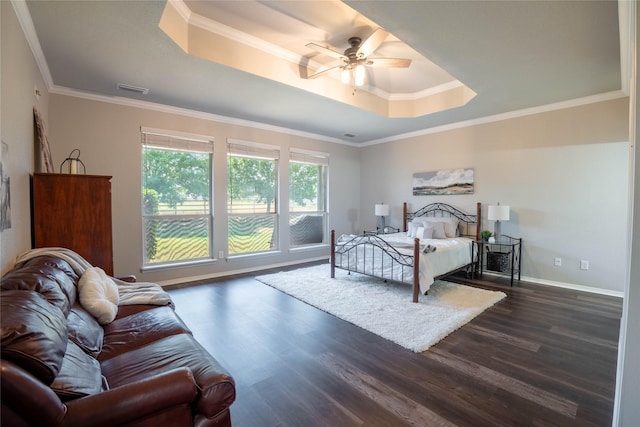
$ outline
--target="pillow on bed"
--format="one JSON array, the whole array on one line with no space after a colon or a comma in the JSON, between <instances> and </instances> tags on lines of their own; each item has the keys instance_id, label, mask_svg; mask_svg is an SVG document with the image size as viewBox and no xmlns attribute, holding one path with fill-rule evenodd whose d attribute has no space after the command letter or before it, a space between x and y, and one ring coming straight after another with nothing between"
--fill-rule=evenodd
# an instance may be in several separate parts
<instances>
[{"instance_id":1,"label":"pillow on bed","mask_svg":"<svg viewBox=\"0 0 640 427\"><path fill-rule=\"evenodd\" d=\"M408 225L407 237L413 238L417 237L416 234L419 227L424 227L424 223L420 221L414 221L416 220L409 222Z\"/></svg>"},{"instance_id":2,"label":"pillow on bed","mask_svg":"<svg viewBox=\"0 0 640 427\"><path fill-rule=\"evenodd\" d=\"M443 239L447 238L445 231L445 223L441 221L426 221L425 218L418 218L413 221L416 225L416 227L421 226L419 227L429 228L433 229L431 238L436 239Z\"/></svg>"},{"instance_id":3,"label":"pillow on bed","mask_svg":"<svg viewBox=\"0 0 640 427\"><path fill-rule=\"evenodd\" d=\"M434 237L437 238L453 238L458 236L458 229L459 219L452 217L422 217L419 219L425 223L442 223L444 226L444 231L445 237Z\"/></svg>"},{"instance_id":4,"label":"pillow on bed","mask_svg":"<svg viewBox=\"0 0 640 427\"><path fill-rule=\"evenodd\" d=\"M418 226L415 237L419 239L431 239L433 238L433 234L434 228L432 227L421 227L423 226L419 227Z\"/></svg>"}]
</instances>

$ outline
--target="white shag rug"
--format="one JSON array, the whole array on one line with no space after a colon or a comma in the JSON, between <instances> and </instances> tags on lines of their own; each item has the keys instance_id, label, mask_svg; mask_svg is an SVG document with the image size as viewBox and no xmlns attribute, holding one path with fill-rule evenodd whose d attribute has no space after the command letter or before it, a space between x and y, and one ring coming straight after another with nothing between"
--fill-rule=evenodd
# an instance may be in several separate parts
<instances>
[{"instance_id":1,"label":"white shag rug","mask_svg":"<svg viewBox=\"0 0 640 427\"><path fill-rule=\"evenodd\" d=\"M336 279L330 279L330 264L315 266L255 277L257 280L284 292L315 307L367 330L417 353L424 351L463 325L506 296L503 292L484 290L441 280L437 280L431 287L427 295L420 295L418 303L412 303L412 286L404 284L387 283L382 280L355 273L348 275L346 271L336 269Z\"/></svg>"}]
</instances>

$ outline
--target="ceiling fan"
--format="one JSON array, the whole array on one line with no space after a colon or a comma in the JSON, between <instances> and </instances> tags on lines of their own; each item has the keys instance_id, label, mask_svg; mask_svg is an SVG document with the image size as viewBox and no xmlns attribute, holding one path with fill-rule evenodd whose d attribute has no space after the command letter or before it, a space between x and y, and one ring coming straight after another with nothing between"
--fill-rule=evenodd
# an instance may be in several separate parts
<instances>
[{"instance_id":1,"label":"ceiling fan","mask_svg":"<svg viewBox=\"0 0 640 427\"><path fill-rule=\"evenodd\" d=\"M333 50L315 43L308 43L306 46L323 54L342 61L342 63L318 72L307 77L309 79L313 79L324 75L335 69L342 69L341 81L346 84L351 82L354 86L360 86L364 85L365 71L364 67L403 68L409 67L411 63L411 59L394 58L375 58L369 57L384 41L390 33L379 27L364 41L359 37L352 37L348 39L349 47L342 53Z\"/></svg>"}]
</instances>

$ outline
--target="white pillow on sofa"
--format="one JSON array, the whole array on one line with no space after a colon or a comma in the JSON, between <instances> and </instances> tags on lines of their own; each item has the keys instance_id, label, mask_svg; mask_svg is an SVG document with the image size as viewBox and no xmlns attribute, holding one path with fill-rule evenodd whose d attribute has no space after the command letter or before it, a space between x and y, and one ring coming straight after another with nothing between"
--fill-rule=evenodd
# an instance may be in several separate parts
<instances>
[{"instance_id":1,"label":"white pillow on sofa","mask_svg":"<svg viewBox=\"0 0 640 427\"><path fill-rule=\"evenodd\" d=\"M88 312L95 317L98 322L102 325L108 324L114 320L117 314L118 310L119 297L118 288L114 281L99 267L93 267L86 270L81 277L78 284L79 298L82 305Z\"/></svg>"}]
</instances>

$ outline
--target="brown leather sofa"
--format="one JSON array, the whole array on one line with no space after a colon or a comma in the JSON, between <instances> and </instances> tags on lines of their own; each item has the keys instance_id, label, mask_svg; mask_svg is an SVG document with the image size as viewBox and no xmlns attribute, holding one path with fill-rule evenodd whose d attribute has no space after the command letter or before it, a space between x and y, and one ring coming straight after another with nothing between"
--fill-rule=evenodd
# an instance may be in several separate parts
<instances>
[{"instance_id":1,"label":"brown leather sofa","mask_svg":"<svg viewBox=\"0 0 640 427\"><path fill-rule=\"evenodd\" d=\"M102 326L80 305L77 288L79 277L65 260L51 256L38 256L5 274L0 282L1 350L0 373L2 426L163 426L231 426L229 407L235 399L235 384L230 374L196 341L187 327L170 306L140 304L119 306L115 320Z\"/></svg>"}]
</instances>

